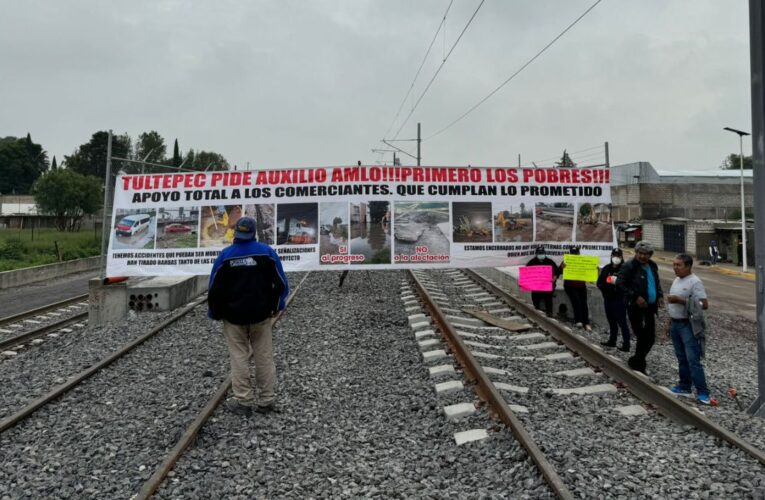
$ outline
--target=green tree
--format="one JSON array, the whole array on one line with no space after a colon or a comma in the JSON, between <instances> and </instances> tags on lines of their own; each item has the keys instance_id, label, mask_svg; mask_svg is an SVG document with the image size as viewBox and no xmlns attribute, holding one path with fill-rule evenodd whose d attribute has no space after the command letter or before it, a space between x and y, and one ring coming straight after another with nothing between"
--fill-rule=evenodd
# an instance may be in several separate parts
<instances>
[{"instance_id":1,"label":"green tree","mask_svg":"<svg viewBox=\"0 0 765 500\"><path fill-rule=\"evenodd\" d=\"M92 176L86 176L64 168L49 172L38 179L34 184L33 193L37 205L41 212L54 216L57 229L61 231L79 231L82 219L87 214L95 214L101 206L102 196L102 187L101 180Z\"/></svg>"},{"instance_id":2,"label":"green tree","mask_svg":"<svg viewBox=\"0 0 765 500\"><path fill-rule=\"evenodd\" d=\"M58 168L57 161L55 156L54 154L51 165L51 170L57 170Z\"/></svg>"},{"instance_id":3,"label":"green tree","mask_svg":"<svg viewBox=\"0 0 765 500\"><path fill-rule=\"evenodd\" d=\"M738 154L729 154L724 160L720 167L721 169L726 170L740 170L740 160L741 156ZM753 169L752 158L753 157L744 155L744 162L743 169Z\"/></svg>"},{"instance_id":4,"label":"green tree","mask_svg":"<svg viewBox=\"0 0 765 500\"><path fill-rule=\"evenodd\" d=\"M64 157L67 169L80 174L95 176L103 181L105 177L107 145L108 141L108 132L100 131L93 134L89 142L78 147L72 155ZM131 148L131 139L127 134L112 136L112 157L130 158ZM120 169L129 170L128 165L123 162L113 161L112 168L113 173Z\"/></svg>"},{"instance_id":5,"label":"green tree","mask_svg":"<svg viewBox=\"0 0 765 500\"><path fill-rule=\"evenodd\" d=\"M25 138L6 137L0 140L0 193L14 193L23 194L28 193L36 179L40 177L48 168L47 152L40 145L33 142L28 133Z\"/></svg>"},{"instance_id":6,"label":"green tree","mask_svg":"<svg viewBox=\"0 0 765 500\"><path fill-rule=\"evenodd\" d=\"M135 159L159 164L165 162L166 152L166 147L164 139L158 132L154 131L146 132L140 134L136 144ZM150 173L152 170L147 169Z\"/></svg>"},{"instance_id":7,"label":"green tree","mask_svg":"<svg viewBox=\"0 0 765 500\"><path fill-rule=\"evenodd\" d=\"M560 168L576 168L577 165L573 161L570 157L565 148L563 154L562 159L555 163L555 167Z\"/></svg>"},{"instance_id":8,"label":"green tree","mask_svg":"<svg viewBox=\"0 0 765 500\"><path fill-rule=\"evenodd\" d=\"M213 152L203 151L195 152L191 148L187 154L187 158L184 167L191 170L202 171L216 171L229 170L230 166L227 160L220 154Z\"/></svg>"},{"instance_id":9,"label":"green tree","mask_svg":"<svg viewBox=\"0 0 765 500\"><path fill-rule=\"evenodd\" d=\"M172 162L172 166L177 167L179 167L183 161L180 152L177 138L176 137L174 144L174 148Z\"/></svg>"}]
</instances>

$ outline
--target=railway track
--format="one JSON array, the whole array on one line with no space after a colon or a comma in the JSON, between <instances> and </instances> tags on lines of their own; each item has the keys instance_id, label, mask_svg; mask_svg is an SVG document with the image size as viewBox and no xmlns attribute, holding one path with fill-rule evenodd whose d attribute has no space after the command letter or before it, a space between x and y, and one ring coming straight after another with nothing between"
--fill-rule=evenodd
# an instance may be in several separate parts
<instances>
[{"instance_id":1,"label":"railway track","mask_svg":"<svg viewBox=\"0 0 765 500\"><path fill-rule=\"evenodd\" d=\"M199 432L224 399L231 386L230 374L223 382L182 434L177 442L172 448L163 461L148 480L144 483L135 500L149 499L158 490L169 473L186 450L194 441ZM286 305L288 308L310 273L306 273L287 299ZM274 319L274 324L281 320L286 308Z\"/></svg>"},{"instance_id":2,"label":"railway track","mask_svg":"<svg viewBox=\"0 0 765 500\"><path fill-rule=\"evenodd\" d=\"M522 444L558 498L597 494L592 491L584 492L572 477L583 471L571 451L578 446L586 448L598 465L592 475L605 474L601 464L608 463L621 453L629 454L631 449L639 450L641 444L625 421L638 418L648 433L666 433L670 436L694 427L692 438L708 449L721 441L740 450L739 458L761 474L765 459L763 452L709 419L695 408L685 404L643 375L633 371L556 320L548 318L504 291L475 271L452 271L443 272L410 272L416 296L405 288L402 292L412 326L423 350L423 359L446 363L431 368L431 373L448 372L447 354L451 354L462 368L467 382ZM624 428L619 450L599 445L598 438L612 433L597 426ZM567 434L578 435L577 426L588 428L591 443L567 439ZM678 450L654 450L666 463ZM686 446L682 441L664 437L672 448ZM616 412L639 415L634 417L616 417ZM466 414L473 412L470 406L461 405ZM693 447L687 446L687 456L694 456ZM443 335L443 342L437 338L436 330ZM658 416L654 408L671 421ZM437 349L446 342L446 349Z\"/></svg>"},{"instance_id":3,"label":"railway track","mask_svg":"<svg viewBox=\"0 0 765 500\"><path fill-rule=\"evenodd\" d=\"M123 357L148 340L155 336L169 326L180 319L206 300L206 296L193 301L188 305L180 309L144 335L129 343L93 365L72 376L65 382L52 389L52 390L31 402L13 414L0 420L0 434L21 422L37 411L70 391L106 367Z\"/></svg>"},{"instance_id":4,"label":"railway track","mask_svg":"<svg viewBox=\"0 0 765 500\"><path fill-rule=\"evenodd\" d=\"M163 355L168 357L168 353L162 353L155 348L141 350L144 354L140 355L154 357L155 361L144 368L144 363L131 361L131 353L138 353L140 346L148 344L162 332L177 324L191 313L204 316L197 308L206 302L206 295L176 311L150 330L87 368L71 376L65 381L0 421L0 447L7 446L12 442L16 442L17 437L8 437L9 433L19 433L22 437L32 430L47 427L40 424L26 425L28 419L38 416L44 420L52 412L56 411L55 407L63 399L70 401L78 396L71 395L92 391L97 398L89 404L102 406L110 391L119 398L124 393L136 390L136 383L124 382L137 378L129 372L138 372L138 380L148 376L150 381L157 377L160 384L168 380L167 375L157 375L163 371L157 364ZM89 429L94 427L106 429L111 427L106 423L98 424L94 422L94 417L82 410L82 404L74 402L74 409L67 410L68 414L77 415L81 413L88 416L74 424ZM206 409L210 413L230 388L230 378L226 377L213 399L214 403L208 403ZM221 360L220 366L224 371L227 367L223 350L205 348L206 356L213 356ZM218 337L205 332L197 331L195 336L203 343L219 342ZM118 381L117 385L106 383L104 390L93 390L96 386L104 384L104 380L111 377ZM180 395L185 400L190 395L200 394L197 390L182 391ZM92 388L83 391L84 382L95 378L99 380L87 385ZM119 369L106 370L110 365L119 364ZM185 402L181 407L194 407L195 403ZM299 284L287 301L291 301L298 289ZM212 372L206 370L202 377L210 377ZM170 341L168 347L172 348L178 341ZM188 365L188 358L181 363L182 367ZM211 322L210 327L218 329L218 325ZM179 379L189 379L188 374ZM184 435L188 444L190 437ZM204 421L197 421L200 427ZM161 400L155 403L162 405ZM123 383L129 384L123 387Z\"/></svg>"},{"instance_id":5,"label":"railway track","mask_svg":"<svg viewBox=\"0 0 765 500\"><path fill-rule=\"evenodd\" d=\"M11 324L22 322L23 320L43 315L52 311L57 312L57 310L67 308L73 305L88 300L88 294L83 294L37 308L13 315L2 318L0 318L0 330Z\"/></svg>"},{"instance_id":6,"label":"railway track","mask_svg":"<svg viewBox=\"0 0 765 500\"><path fill-rule=\"evenodd\" d=\"M42 343L41 338L54 332L67 333L71 331L70 326L84 326L80 323L88 319L88 312L75 312L80 310L89 295L85 294L54 303L0 319L0 351L12 355L16 353L12 349L23 347L29 343L33 344ZM30 324L33 329L27 329Z\"/></svg>"}]
</instances>

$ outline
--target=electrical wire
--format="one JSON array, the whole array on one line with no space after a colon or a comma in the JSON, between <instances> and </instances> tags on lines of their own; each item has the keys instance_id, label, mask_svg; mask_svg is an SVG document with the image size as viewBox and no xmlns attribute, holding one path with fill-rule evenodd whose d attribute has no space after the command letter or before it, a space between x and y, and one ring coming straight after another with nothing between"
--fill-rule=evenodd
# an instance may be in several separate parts
<instances>
[{"instance_id":1,"label":"electrical wire","mask_svg":"<svg viewBox=\"0 0 765 500\"><path fill-rule=\"evenodd\" d=\"M422 61L407 92L400 105L393 119L383 137L387 137L388 134L397 120L404 105L411 92L420 73L437 38L440 31L445 24L448 13L454 1L455 0L451 0L446 10L443 15L442 20L438 27Z\"/></svg>"},{"instance_id":2,"label":"electrical wire","mask_svg":"<svg viewBox=\"0 0 765 500\"><path fill-rule=\"evenodd\" d=\"M522 66L518 70L495 89L460 116L449 124L424 140L428 140L442 133L450 128L467 116L480 106L495 94L503 87L511 81L540 56L567 32L599 4L603 0L597 0L591 6L542 49Z\"/></svg>"},{"instance_id":3,"label":"electrical wire","mask_svg":"<svg viewBox=\"0 0 765 500\"><path fill-rule=\"evenodd\" d=\"M444 58L433 76L418 99L395 135L393 141L397 138L421 101L438 75L453 51L472 22L485 1L486 0L481 0L481 1L450 49Z\"/></svg>"},{"instance_id":4,"label":"electrical wire","mask_svg":"<svg viewBox=\"0 0 765 500\"><path fill-rule=\"evenodd\" d=\"M605 153L602 149L604 145L598 145L571 153L567 154L573 161L578 162L592 158L596 158L598 157L605 158ZM532 167L534 163L541 164L552 161L558 161L562 158L562 153L555 156L539 160L524 162L521 166L521 168ZM596 150L597 149L602 151L597 151L585 155L577 156L575 160L574 156L580 153Z\"/></svg>"}]
</instances>

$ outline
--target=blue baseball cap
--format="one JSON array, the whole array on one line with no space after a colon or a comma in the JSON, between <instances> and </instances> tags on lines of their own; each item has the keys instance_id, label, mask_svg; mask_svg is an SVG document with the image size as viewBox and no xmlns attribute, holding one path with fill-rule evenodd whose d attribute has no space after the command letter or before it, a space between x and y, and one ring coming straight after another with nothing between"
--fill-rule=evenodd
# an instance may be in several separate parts
<instances>
[{"instance_id":1,"label":"blue baseball cap","mask_svg":"<svg viewBox=\"0 0 765 500\"><path fill-rule=\"evenodd\" d=\"M253 218L249 217L241 217L237 222L235 226L234 238L237 240L247 241L251 240L255 238L256 228L256 222Z\"/></svg>"}]
</instances>

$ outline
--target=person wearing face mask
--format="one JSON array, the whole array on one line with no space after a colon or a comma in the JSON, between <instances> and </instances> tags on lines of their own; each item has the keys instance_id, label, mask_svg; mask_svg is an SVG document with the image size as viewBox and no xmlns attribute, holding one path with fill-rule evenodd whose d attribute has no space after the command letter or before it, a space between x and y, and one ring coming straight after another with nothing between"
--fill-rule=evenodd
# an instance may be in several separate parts
<instances>
[{"instance_id":1,"label":"person wearing face mask","mask_svg":"<svg viewBox=\"0 0 765 500\"><path fill-rule=\"evenodd\" d=\"M528 262L526 266L547 266L551 267L553 280L552 287L552 291L548 292L531 292L532 300L535 308L539 310L544 310L548 317L553 315L553 295L555 288L555 284L561 272L555 262L546 255L544 246L539 246L535 252L535 257ZM544 309L541 308L544 304Z\"/></svg>"},{"instance_id":2,"label":"person wearing face mask","mask_svg":"<svg viewBox=\"0 0 765 500\"><path fill-rule=\"evenodd\" d=\"M663 306L663 294L658 273L658 266L651 258L655 249L648 241L639 241L635 247L635 258L622 266L617 275L616 285L624 294L627 305L627 311L632 330L637 338L635 354L627 360L630 368L645 374L646 366L646 358L655 342L655 319L658 314L658 309Z\"/></svg>"},{"instance_id":3,"label":"person wearing face mask","mask_svg":"<svg viewBox=\"0 0 765 500\"><path fill-rule=\"evenodd\" d=\"M597 281L597 287L601 290L604 301L604 307L610 330L609 339L600 344L607 347L616 347L616 343L619 329L621 329L622 335L622 344L619 348L620 351L626 352L630 352L630 332L627 320L627 310L623 292L616 286L617 276L623 264L623 254L622 250L618 248L614 248L611 253L610 263L603 267Z\"/></svg>"}]
</instances>

